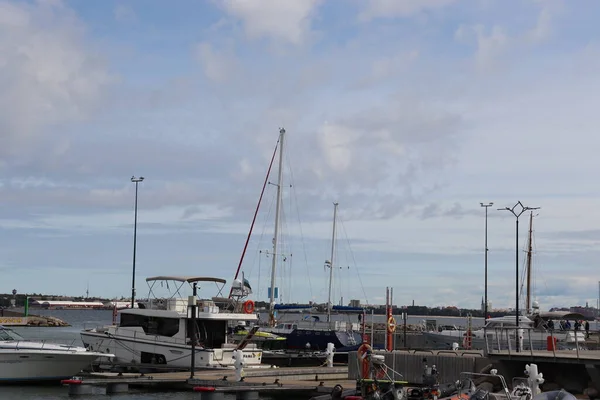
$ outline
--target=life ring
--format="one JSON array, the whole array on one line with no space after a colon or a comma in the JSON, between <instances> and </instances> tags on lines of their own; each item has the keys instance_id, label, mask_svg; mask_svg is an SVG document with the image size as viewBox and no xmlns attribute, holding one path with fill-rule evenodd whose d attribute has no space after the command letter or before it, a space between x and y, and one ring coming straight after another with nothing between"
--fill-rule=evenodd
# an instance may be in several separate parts
<instances>
[{"instance_id":1,"label":"life ring","mask_svg":"<svg viewBox=\"0 0 600 400\"><path fill-rule=\"evenodd\" d=\"M248 300L243 303L243 309L244 313L249 314L253 313L254 311L255 305L253 301L252 300Z\"/></svg>"},{"instance_id":2,"label":"life ring","mask_svg":"<svg viewBox=\"0 0 600 400\"><path fill-rule=\"evenodd\" d=\"M358 358L361 363L361 374L363 379L368 379L369 377L370 359L369 361L368 355L372 353L372 348L368 343L363 343L357 350Z\"/></svg>"},{"instance_id":3,"label":"life ring","mask_svg":"<svg viewBox=\"0 0 600 400\"><path fill-rule=\"evenodd\" d=\"M389 333L394 333L396 329L396 322L393 316L390 316L387 321L388 325L387 329Z\"/></svg>"}]
</instances>

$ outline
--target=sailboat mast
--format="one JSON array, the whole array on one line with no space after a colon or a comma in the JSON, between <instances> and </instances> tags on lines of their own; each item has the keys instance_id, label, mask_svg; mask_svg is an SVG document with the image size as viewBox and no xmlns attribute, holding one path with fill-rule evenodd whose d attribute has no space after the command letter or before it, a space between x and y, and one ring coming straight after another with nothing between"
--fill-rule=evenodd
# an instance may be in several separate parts
<instances>
[{"instance_id":1,"label":"sailboat mast","mask_svg":"<svg viewBox=\"0 0 600 400\"><path fill-rule=\"evenodd\" d=\"M280 222L280 216L282 200L283 161L284 141L285 130L286 129L280 128L280 133L279 142L280 146L279 151L279 168L278 173L277 194L276 203L275 222L273 242L272 269L271 267L270 305L269 322L273 327L275 321L274 316L275 296L276 264L277 266L278 250L277 244Z\"/></svg>"},{"instance_id":2,"label":"sailboat mast","mask_svg":"<svg viewBox=\"0 0 600 400\"><path fill-rule=\"evenodd\" d=\"M526 303L526 307L527 313L531 313L531 275L532 253L532 223L533 213L531 212L530 214L528 243L527 258L527 282Z\"/></svg>"},{"instance_id":3,"label":"sailboat mast","mask_svg":"<svg viewBox=\"0 0 600 400\"><path fill-rule=\"evenodd\" d=\"M336 235L336 227L337 211L338 203L333 203L334 205L333 223L331 253L330 264L329 289L327 309L327 322L331 322L331 313L332 305L331 301L332 289L333 274L334 262L335 251Z\"/></svg>"}]
</instances>

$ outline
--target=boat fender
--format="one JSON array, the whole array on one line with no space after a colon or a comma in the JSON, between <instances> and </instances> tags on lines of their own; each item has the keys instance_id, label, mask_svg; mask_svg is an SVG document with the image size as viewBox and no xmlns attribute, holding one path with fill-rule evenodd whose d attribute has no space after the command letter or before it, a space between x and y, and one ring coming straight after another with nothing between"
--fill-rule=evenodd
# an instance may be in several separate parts
<instances>
[{"instance_id":1,"label":"boat fender","mask_svg":"<svg viewBox=\"0 0 600 400\"><path fill-rule=\"evenodd\" d=\"M249 314L253 313L254 311L255 305L253 301L252 300L248 300L243 303L243 309L244 313Z\"/></svg>"},{"instance_id":2,"label":"boat fender","mask_svg":"<svg viewBox=\"0 0 600 400\"><path fill-rule=\"evenodd\" d=\"M372 348L369 344L363 343L357 350L359 360L361 361L361 374L363 379L369 378L369 373L370 363L369 356L372 352Z\"/></svg>"},{"instance_id":3,"label":"boat fender","mask_svg":"<svg viewBox=\"0 0 600 400\"><path fill-rule=\"evenodd\" d=\"M80 379L63 379L65 380L61 380L61 384L65 385L68 384L82 384L83 381Z\"/></svg>"},{"instance_id":4,"label":"boat fender","mask_svg":"<svg viewBox=\"0 0 600 400\"><path fill-rule=\"evenodd\" d=\"M388 332L390 333L394 333L396 329L396 321L393 316L390 316L387 322L388 322Z\"/></svg>"},{"instance_id":5,"label":"boat fender","mask_svg":"<svg viewBox=\"0 0 600 400\"><path fill-rule=\"evenodd\" d=\"M193 391L196 392L213 392L215 391L215 387L209 387L199 386L195 386L194 388L193 386Z\"/></svg>"}]
</instances>

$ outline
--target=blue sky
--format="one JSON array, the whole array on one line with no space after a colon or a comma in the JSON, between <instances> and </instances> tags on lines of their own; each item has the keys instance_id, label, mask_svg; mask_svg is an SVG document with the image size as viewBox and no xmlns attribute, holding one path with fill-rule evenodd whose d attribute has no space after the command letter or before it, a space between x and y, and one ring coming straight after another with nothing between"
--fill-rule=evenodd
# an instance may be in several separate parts
<instances>
[{"instance_id":1,"label":"blue sky","mask_svg":"<svg viewBox=\"0 0 600 400\"><path fill-rule=\"evenodd\" d=\"M327 301L327 274L322 263L329 258L333 201L341 203L335 296L382 303L386 286L394 287L396 304L479 306L484 288L483 260L484 214L478 203L494 201L489 217L489 298L495 308L514 306L515 266L515 217L495 210L518 202L541 208L535 218L534 295L544 308L597 302L600 229L599 191L596 182L600 93L600 29L595 22L600 6L597 2L537 1L380 0L192 1L0 1L0 272L0 293L12 290L82 295L89 283L90 295L126 296L130 294L134 188L131 175L147 177L139 189L137 295L146 294L145 277L166 274L213 275L232 280L280 127L286 128L283 244L289 257L278 272L285 301ZM243 268L256 290L255 299L266 299L270 258L258 251L271 247L274 187L269 185ZM520 249L524 249L528 220L521 218Z\"/></svg>"}]
</instances>

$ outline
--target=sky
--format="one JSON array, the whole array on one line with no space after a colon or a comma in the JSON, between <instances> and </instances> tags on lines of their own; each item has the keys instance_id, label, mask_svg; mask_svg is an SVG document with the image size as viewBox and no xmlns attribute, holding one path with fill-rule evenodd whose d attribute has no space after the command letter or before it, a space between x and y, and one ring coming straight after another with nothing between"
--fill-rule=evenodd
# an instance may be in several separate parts
<instances>
[{"instance_id":1,"label":"sky","mask_svg":"<svg viewBox=\"0 0 600 400\"><path fill-rule=\"evenodd\" d=\"M327 301L329 271L323 266L331 253L333 202L339 202L333 286L333 302L359 299L364 303L384 303L386 286L394 288L393 304L479 308L485 289L485 212L480 203L494 202L488 211L488 296L493 308L515 307L516 251L522 276L529 220L527 212L520 217L519 242L516 247L515 217L504 209L518 203L537 208L533 220L533 296L544 310L553 306L596 305L599 290L600 190L597 185L600 114L600 27L596 22L600 4L594 1L484 0L220 0L166 2L154 0L0 1L0 292L71 294L126 297L131 294L135 189L131 176L146 177L138 186L136 280L137 296L147 295L146 277L161 275L218 276L232 282L281 127L285 128L282 219L276 281L284 302ZM270 277L277 169L273 167L241 271L254 287L254 300L266 300Z\"/></svg>"}]
</instances>

